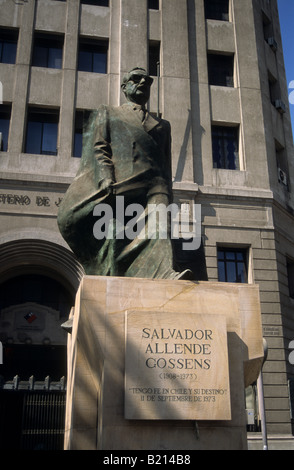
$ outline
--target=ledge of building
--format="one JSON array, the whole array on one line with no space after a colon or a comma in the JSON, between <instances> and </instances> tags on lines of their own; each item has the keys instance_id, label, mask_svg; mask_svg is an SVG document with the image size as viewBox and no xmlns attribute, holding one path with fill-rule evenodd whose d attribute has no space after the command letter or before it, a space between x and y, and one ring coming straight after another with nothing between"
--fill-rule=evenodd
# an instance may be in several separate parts
<instances>
[{"instance_id":1,"label":"ledge of building","mask_svg":"<svg viewBox=\"0 0 294 470\"><path fill-rule=\"evenodd\" d=\"M267 438L268 446L268 450L294 450L294 436L289 434L279 434L275 435L268 435ZM248 446L248 450L263 450L263 439L261 433L251 433L247 435Z\"/></svg>"},{"instance_id":2,"label":"ledge of building","mask_svg":"<svg viewBox=\"0 0 294 470\"><path fill-rule=\"evenodd\" d=\"M192 182L180 181L174 181L172 185L172 187L173 191L177 191L194 194L197 194L198 192L199 187L197 183Z\"/></svg>"},{"instance_id":3,"label":"ledge of building","mask_svg":"<svg viewBox=\"0 0 294 470\"><path fill-rule=\"evenodd\" d=\"M273 201L273 192L270 190L256 188L232 187L222 187L204 186L200 186L199 189L199 193L203 195L210 196L224 197L247 198L264 200Z\"/></svg>"},{"instance_id":4,"label":"ledge of building","mask_svg":"<svg viewBox=\"0 0 294 470\"><path fill-rule=\"evenodd\" d=\"M71 183L73 179L73 176L68 176L45 174L44 175L24 173L19 173L1 172L0 179L0 184L8 187L23 186L46 187L52 187L65 191Z\"/></svg>"}]
</instances>

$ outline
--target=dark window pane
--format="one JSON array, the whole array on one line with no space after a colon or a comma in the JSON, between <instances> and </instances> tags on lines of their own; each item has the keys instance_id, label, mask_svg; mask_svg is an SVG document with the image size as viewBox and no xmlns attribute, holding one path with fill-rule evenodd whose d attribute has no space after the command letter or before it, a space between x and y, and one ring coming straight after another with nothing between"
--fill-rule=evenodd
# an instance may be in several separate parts
<instances>
[{"instance_id":1,"label":"dark window pane","mask_svg":"<svg viewBox=\"0 0 294 470\"><path fill-rule=\"evenodd\" d=\"M218 278L220 282L245 283L247 282L247 250L238 250L222 248L218 248Z\"/></svg>"},{"instance_id":2,"label":"dark window pane","mask_svg":"<svg viewBox=\"0 0 294 470\"><path fill-rule=\"evenodd\" d=\"M212 142L213 160L213 164L214 168L234 170L239 169L239 132L238 127L216 126L212 126Z\"/></svg>"},{"instance_id":3,"label":"dark window pane","mask_svg":"<svg viewBox=\"0 0 294 470\"><path fill-rule=\"evenodd\" d=\"M236 272L235 263L227 261L229 262L226 263L227 277L227 282L231 282L235 283L236 281Z\"/></svg>"},{"instance_id":4,"label":"dark window pane","mask_svg":"<svg viewBox=\"0 0 294 470\"><path fill-rule=\"evenodd\" d=\"M0 132L2 136L1 139L1 146L0 151L7 151L8 143L9 125L9 120L0 117Z\"/></svg>"},{"instance_id":5,"label":"dark window pane","mask_svg":"<svg viewBox=\"0 0 294 470\"><path fill-rule=\"evenodd\" d=\"M244 268L245 266L243 262L242 263L238 262L240 263L237 263L237 282L240 283L245 283L246 281L246 274Z\"/></svg>"},{"instance_id":6,"label":"dark window pane","mask_svg":"<svg viewBox=\"0 0 294 470\"><path fill-rule=\"evenodd\" d=\"M93 54L93 72L98 73L106 73L106 54L102 52L97 52Z\"/></svg>"},{"instance_id":7,"label":"dark window pane","mask_svg":"<svg viewBox=\"0 0 294 470\"><path fill-rule=\"evenodd\" d=\"M218 278L220 282L226 282L225 264L223 261L219 261L218 264Z\"/></svg>"},{"instance_id":8,"label":"dark window pane","mask_svg":"<svg viewBox=\"0 0 294 470\"><path fill-rule=\"evenodd\" d=\"M62 66L62 49L58 48L49 48L48 53L48 67L51 68L60 69Z\"/></svg>"},{"instance_id":9,"label":"dark window pane","mask_svg":"<svg viewBox=\"0 0 294 470\"><path fill-rule=\"evenodd\" d=\"M10 106L2 105L0 105L0 132L2 136L1 144L0 147L0 151L7 151L8 149L8 142L9 130L10 122L11 110Z\"/></svg>"},{"instance_id":10,"label":"dark window pane","mask_svg":"<svg viewBox=\"0 0 294 470\"><path fill-rule=\"evenodd\" d=\"M151 43L153 44L149 44L149 74L153 76L157 76L158 72L157 70L158 66L158 62L160 61L160 43Z\"/></svg>"},{"instance_id":11,"label":"dark window pane","mask_svg":"<svg viewBox=\"0 0 294 470\"><path fill-rule=\"evenodd\" d=\"M47 67L47 63L48 59L47 60L48 54L48 49L42 46L35 45L33 53L33 57L32 64L33 66L46 67Z\"/></svg>"},{"instance_id":12,"label":"dark window pane","mask_svg":"<svg viewBox=\"0 0 294 470\"><path fill-rule=\"evenodd\" d=\"M87 51L81 50L79 53L79 62L78 69L81 71L92 72L92 53Z\"/></svg>"},{"instance_id":13,"label":"dark window pane","mask_svg":"<svg viewBox=\"0 0 294 470\"><path fill-rule=\"evenodd\" d=\"M7 30L2 29L1 31L0 29L0 61L1 63L5 63L14 64L16 59L18 33L17 31Z\"/></svg>"},{"instance_id":14,"label":"dark window pane","mask_svg":"<svg viewBox=\"0 0 294 470\"><path fill-rule=\"evenodd\" d=\"M38 154L57 155L57 144L58 122L58 112L54 111L40 110L34 109L29 111L28 115L27 130L25 152L28 153Z\"/></svg>"},{"instance_id":15,"label":"dark window pane","mask_svg":"<svg viewBox=\"0 0 294 470\"><path fill-rule=\"evenodd\" d=\"M214 54L208 54L207 61L208 65L208 69L209 83L211 85L231 87L235 86L234 85L234 57L230 55Z\"/></svg>"},{"instance_id":16,"label":"dark window pane","mask_svg":"<svg viewBox=\"0 0 294 470\"><path fill-rule=\"evenodd\" d=\"M76 131L74 137L74 157L76 157L80 158L82 154L82 132L80 131Z\"/></svg>"},{"instance_id":17,"label":"dark window pane","mask_svg":"<svg viewBox=\"0 0 294 470\"><path fill-rule=\"evenodd\" d=\"M1 62L4 63L8 63L13 64L15 63L16 55L16 47L17 49L16 43L8 42L7 42L3 44L2 49L2 58Z\"/></svg>"},{"instance_id":18,"label":"dark window pane","mask_svg":"<svg viewBox=\"0 0 294 470\"><path fill-rule=\"evenodd\" d=\"M56 36L44 35L37 35L35 38L34 44L32 64L34 66L45 67L59 69L62 67L62 60L63 42L63 38L56 38Z\"/></svg>"},{"instance_id":19,"label":"dark window pane","mask_svg":"<svg viewBox=\"0 0 294 470\"><path fill-rule=\"evenodd\" d=\"M86 4L100 6L108 7L109 5L109 0L81 0L81 4Z\"/></svg>"},{"instance_id":20,"label":"dark window pane","mask_svg":"<svg viewBox=\"0 0 294 470\"><path fill-rule=\"evenodd\" d=\"M44 122L43 125L42 146L41 153L50 155L51 154L56 154L57 132L58 128L57 123L48 123Z\"/></svg>"},{"instance_id":21,"label":"dark window pane","mask_svg":"<svg viewBox=\"0 0 294 470\"><path fill-rule=\"evenodd\" d=\"M219 250L218 253L218 260L224 260L225 255L224 252Z\"/></svg>"},{"instance_id":22,"label":"dark window pane","mask_svg":"<svg viewBox=\"0 0 294 470\"><path fill-rule=\"evenodd\" d=\"M39 154L41 154L41 150L42 128L42 123L38 122L36 122L30 121L32 122L28 122L27 130L26 147L26 153Z\"/></svg>"},{"instance_id":23,"label":"dark window pane","mask_svg":"<svg viewBox=\"0 0 294 470\"><path fill-rule=\"evenodd\" d=\"M151 9L159 10L159 0L148 0L148 8Z\"/></svg>"},{"instance_id":24,"label":"dark window pane","mask_svg":"<svg viewBox=\"0 0 294 470\"><path fill-rule=\"evenodd\" d=\"M229 20L229 0L205 0L205 15L206 19L214 19L218 20L227 21Z\"/></svg>"},{"instance_id":25,"label":"dark window pane","mask_svg":"<svg viewBox=\"0 0 294 470\"><path fill-rule=\"evenodd\" d=\"M99 73L107 73L107 54L108 46L106 42L102 43L102 41L81 41L79 49L78 68L79 71Z\"/></svg>"}]
</instances>

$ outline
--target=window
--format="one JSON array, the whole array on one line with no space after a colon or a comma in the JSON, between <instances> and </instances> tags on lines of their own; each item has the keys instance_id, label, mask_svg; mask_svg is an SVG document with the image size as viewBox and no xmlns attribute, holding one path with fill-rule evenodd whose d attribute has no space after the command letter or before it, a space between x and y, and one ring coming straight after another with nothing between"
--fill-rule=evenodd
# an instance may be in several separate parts
<instances>
[{"instance_id":1,"label":"window","mask_svg":"<svg viewBox=\"0 0 294 470\"><path fill-rule=\"evenodd\" d=\"M47 109L31 108L28 113L25 153L49 155L57 155L57 139L58 129L59 113L57 110Z\"/></svg>"},{"instance_id":2,"label":"window","mask_svg":"<svg viewBox=\"0 0 294 470\"><path fill-rule=\"evenodd\" d=\"M109 0L81 0L81 4L86 4L100 6L108 7L109 5Z\"/></svg>"},{"instance_id":3,"label":"window","mask_svg":"<svg viewBox=\"0 0 294 470\"><path fill-rule=\"evenodd\" d=\"M160 61L160 43L158 42L150 42L149 45L149 75L153 76L157 76L158 74L158 64Z\"/></svg>"},{"instance_id":4,"label":"window","mask_svg":"<svg viewBox=\"0 0 294 470\"><path fill-rule=\"evenodd\" d=\"M281 91L279 81L269 73L268 72L268 76L269 94L271 103L280 114L284 114L286 111L286 106L284 102L282 101L281 96Z\"/></svg>"},{"instance_id":5,"label":"window","mask_svg":"<svg viewBox=\"0 0 294 470\"><path fill-rule=\"evenodd\" d=\"M239 127L217 126L212 126L212 139L213 161L213 167L218 169L239 170Z\"/></svg>"},{"instance_id":6,"label":"window","mask_svg":"<svg viewBox=\"0 0 294 470\"><path fill-rule=\"evenodd\" d=\"M1 133L0 140L0 151L7 151L8 149L8 141L9 131L11 112L11 107L7 105L0 105L0 135Z\"/></svg>"},{"instance_id":7,"label":"window","mask_svg":"<svg viewBox=\"0 0 294 470\"><path fill-rule=\"evenodd\" d=\"M159 10L159 0L148 0L148 8L150 9Z\"/></svg>"},{"instance_id":8,"label":"window","mask_svg":"<svg viewBox=\"0 0 294 470\"><path fill-rule=\"evenodd\" d=\"M88 120L91 111L87 110L84 110L80 111L76 111L75 122L74 143L74 147L73 156L79 158L83 155L82 154L83 132L85 125Z\"/></svg>"},{"instance_id":9,"label":"window","mask_svg":"<svg viewBox=\"0 0 294 470\"><path fill-rule=\"evenodd\" d=\"M279 99L281 94L280 91L279 83L276 78L274 78L269 72L268 75L268 80L269 88L270 100L273 105L275 105L276 100L278 100Z\"/></svg>"},{"instance_id":10,"label":"window","mask_svg":"<svg viewBox=\"0 0 294 470\"><path fill-rule=\"evenodd\" d=\"M221 248L219 247L217 251L218 263L218 276L219 282L244 283L248 282L247 255L247 249L239 249Z\"/></svg>"},{"instance_id":11,"label":"window","mask_svg":"<svg viewBox=\"0 0 294 470\"><path fill-rule=\"evenodd\" d=\"M0 32L0 63L13 64L14 64L16 60L16 56L18 36L18 31L9 30L1 29Z\"/></svg>"},{"instance_id":12,"label":"window","mask_svg":"<svg viewBox=\"0 0 294 470\"><path fill-rule=\"evenodd\" d=\"M290 186L289 188L288 168L287 153L285 148L276 140L275 141L276 158L277 166L277 171L278 181L282 186L283 188L288 190L289 192Z\"/></svg>"},{"instance_id":13,"label":"window","mask_svg":"<svg viewBox=\"0 0 294 470\"><path fill-rule=\"evenodd\" d=\"M293 300L294 298L294 261L289 259L287 259L287 271L288 279L289 295Z\"/></svg>"},{"instance_id":14,"label":"window","mask_svg":"<svg viewBox=\"0 0 294 470\"><path fill-rule=\"evenodd\" d=\"M98 73L107 74L107 63L108 45L108 41L99 41L83 39L80 42L79 50L78 65L78 70L81 71Z\"/></svg>"},{"instance_id":15,"label":"window","mask_svg":"<svg viewBox=\"0 0 294 470\"><path fill-rule=\"evenodd\" d=\"M263 35L266 42L269 39L267 38L273 37L273 26L272 21L268 17L262 10L262 15L263 31Z\"/></svg>"},{"instance_id":16,"label":"window","mask_svg":"<svg viewBox=\"0 0 294 470\"><path fill-rule=\"evenodd\" d=\"M267 43L274 52L276 52L278 47L277 41L276 40L274 36L274 30L272 21L270 20L264 12L262 12L263 28L263 32L264 38Z\"/></svg>"},{"instance_id":17,"label":"window","mask_svg":"<svg viewBox=\"0 0 294 470\"><path fill-rule=\"evenodd\" d=\"M50 68L61 69L62 65L63 37L58 37L51 35L39 35L39 34L35 36L34 43L32 63L33 66L45 67Z\"/></svg>"},{"instance_id":18,"label":"window","mask_svg":"<svg viewBox=\"0 0 294 470\"><path fill-rule=\"evenodd\" d=\"M208 72L209 84L212 85L230 87L234 87L234 55L212 54L208 54L207 63L208 61Z\"/></svg>"},{"instance_id":19,"label":"window","mask_svg":"<svg viewBox=\"0 0 294 470\"><path fill-rule=\"evenodd\" d=\"M224 21L229 21L229 0L205 0L205 18L208 19L212 19Z\"/></svg>"}]
</instances>

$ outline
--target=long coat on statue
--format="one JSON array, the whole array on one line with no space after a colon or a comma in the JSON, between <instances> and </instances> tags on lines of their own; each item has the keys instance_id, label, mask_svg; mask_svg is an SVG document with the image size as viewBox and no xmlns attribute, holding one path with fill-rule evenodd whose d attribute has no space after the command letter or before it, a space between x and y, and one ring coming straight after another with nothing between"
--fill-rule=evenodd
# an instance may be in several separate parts
<instances>
[{"instance_id":1,"label":"long coat on statue","mask_svg":"<svg viewBox=\"0 0 294 470\"><path fill-rule=\"evenodd\" d=\"M132 203L141 204L145 210L143 214L145 230L148 226L148 204L163 204L167 206L171 201L171 134L169 122L152 116L147 113L143 119L140 106L132 103L128 103L119 107L102 106L91 114L83 139L83 151L79 170L68 190L59 208L58 223L61 233L89 275L141 277L141 278L176 278L177 273L173 269L173 255L170 237L160 238L154 232L152 237L136 237L132 240L125 237L116 237L116 221L122 214L116 214L116 196L124 196L125 206ZM114 236L110 238L97 239L92 232L96 219L92 212L98 204L109 204L113 211L113 220Z\"/></svg>"}]
</instances>

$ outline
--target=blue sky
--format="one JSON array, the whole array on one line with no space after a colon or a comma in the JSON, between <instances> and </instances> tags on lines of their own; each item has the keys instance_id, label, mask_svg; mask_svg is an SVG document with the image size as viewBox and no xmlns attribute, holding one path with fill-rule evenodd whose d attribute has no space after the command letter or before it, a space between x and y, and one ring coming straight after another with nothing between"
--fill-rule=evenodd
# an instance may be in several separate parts
<instances>
[{"instance_id":1,"label":"blue sky","mask_svg":"<svg viewBox=\"0 0 294 470\"><path fill-rule=\"evenodd\" d=\"M278 5L283 46L285 65L286 71L287 83L289 88L288 90L290 97L290 103L289 103L292 121L292 125L293 133L294 135L294 0L278 0Z\"/></svg>"}]
</instances>

